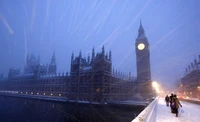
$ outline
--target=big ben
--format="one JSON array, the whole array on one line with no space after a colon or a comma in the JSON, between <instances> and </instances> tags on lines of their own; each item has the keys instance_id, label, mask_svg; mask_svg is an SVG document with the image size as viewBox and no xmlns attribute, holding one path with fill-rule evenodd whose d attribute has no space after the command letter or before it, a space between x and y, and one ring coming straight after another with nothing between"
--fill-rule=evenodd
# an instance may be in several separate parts
<instances>
[{"instance_id":1,"label":"big ben","mask_svg":"<svg viewBox=\"0 0 200 122\"><path fill-rule=\"evenodd\" d=\"M138 36L136 40L135 46L136 52L136 59L137 73L138 91L139 93L142 97L147 98L152 97L152 92L151 77L150 60L150 48L148 40L145 35L145 31L144 30L141 21L140 24L138 32Z\"/></svg>"}]
</instances>

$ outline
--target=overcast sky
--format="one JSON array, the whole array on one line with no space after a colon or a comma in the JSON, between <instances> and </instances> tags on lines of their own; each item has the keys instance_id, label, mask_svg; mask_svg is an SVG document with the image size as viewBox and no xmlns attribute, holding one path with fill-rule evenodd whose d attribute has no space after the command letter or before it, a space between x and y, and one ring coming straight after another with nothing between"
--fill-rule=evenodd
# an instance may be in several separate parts
<instances>
[{"instance_id":1,"label":"overcast sky","mask_svg":"<svg viewBox=\"0 0 200 122\"><path fill-rule=\"evenodd\" d=\"M58 72L69 71L70 67L70 62L71 54L73 51L76 57L81 49L83 56L91 55L91 51L94 46L96 52L100 51L103 44L107 53L110 49L112 52L112 66L116 69L128 73L129 71L136 76L135 40L137 36L140 20L141 19L147 37L150 44L151 66L152 79L165 84L174 83L179 77L183 75L186 67L196 58L200 55L200 51L199 47L200 43L200 7L199 9L200 1L198 0L0 0L0 74L2 71L7 78L9 67L20 68L23 73L26 55L32 53L36 55L40 55L41 63L45 64L49 63L55 49L56 61L58 68Z\"/></svg>"}]
</instances>

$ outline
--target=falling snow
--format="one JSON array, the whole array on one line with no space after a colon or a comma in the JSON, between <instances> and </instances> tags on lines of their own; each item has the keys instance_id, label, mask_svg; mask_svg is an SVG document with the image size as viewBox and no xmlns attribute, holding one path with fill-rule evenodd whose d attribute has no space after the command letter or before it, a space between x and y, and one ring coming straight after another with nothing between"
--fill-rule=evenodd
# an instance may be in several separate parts
<instances>
[{"instance_id":1,"label":"falling snow","mask_svg":"<svg viewBox=\"0 0 200 122\"><path fill-rule=\"evenodd\" d=\"M8 69L11 67L23 69L25 63L26 55L32 53L40 55L42 64L48 64L55 49L58 68L58 72L69 72L70 60L71 53L74 52L76 56L81 49L84 57L91 55L91 51L94 46L97 53L104 44L106 50L112 50L112 64L114 68L127 73L130 72L136 76L135 40L138 33L139 23L141 18L144 27L145 33L150 44L151 72L152 76L152 80L156 80L165 86L173 87L174 85L184 73L184 69L192 61L200 55L199 44L200 46L200 41L198 41L200 33L199 29L200 27L199 6L199 1L191 1L171 0L167 1L149 0L95 0L91 1L71 0L61 0L57 1L53 0L33 0L29 1L25 0L17 1L10 1L2 0L0 3L0 48L0 73L3 73L5 77L7 77Z\"/></svg>"}]
</instances>

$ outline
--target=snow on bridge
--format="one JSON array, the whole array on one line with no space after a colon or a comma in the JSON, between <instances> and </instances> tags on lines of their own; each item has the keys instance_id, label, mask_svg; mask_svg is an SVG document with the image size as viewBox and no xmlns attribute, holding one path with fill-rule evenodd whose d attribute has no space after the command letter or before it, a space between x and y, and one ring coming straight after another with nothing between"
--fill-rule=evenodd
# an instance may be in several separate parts
<instances>
[{"instance_id":1,"label":"snow on bridge","mask_svg":"<svg viewBox=\"0 0 200 122\"><path fill-rule=\"evenodd\" d=\"M156 100L155 100L136 117L132 122L200 122L200 105L195 104L187 102L181 101L180 101L183 107L179 109L183 112L180 112L178 117L175 117L175 114L171 113L170 107L167 107L165 102L164 98L160 98Z\"/></svg>"},{"instance_id":2,"label":"snow on bridge","mask_svg":"<svg viewBox=\"0 0 200 122\"><path fill-rule=\"evenodd\" d=\"M172 114L169 106L168 108L165 103L164 98L160 98L157 105L157 112L156 121L159 122L200 122L200 105L197 105L192 103L181 101L180 101L183 107L181 108L183 112L180 112L179 116L177 117L175 117L175 114Z\"/></svg>"}]
</instances>

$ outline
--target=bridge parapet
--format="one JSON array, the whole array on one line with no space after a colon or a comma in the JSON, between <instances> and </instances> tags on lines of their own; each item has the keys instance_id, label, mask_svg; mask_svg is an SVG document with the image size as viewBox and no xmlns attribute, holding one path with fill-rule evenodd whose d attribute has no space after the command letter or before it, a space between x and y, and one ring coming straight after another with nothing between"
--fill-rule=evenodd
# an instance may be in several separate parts
<instances>
[{"instance_id":1,"label":"bridge parapet","mask_svg":"<svg viewBox=\"0 0 200 122\"><path fill-rule=\"evenodd\" d=\"M154 99L141 113L133 120L131 121L134 122L155 122L156 118L157 108L157 103L159 98L158 97Z\"/></svg>"},{"instance_id":2,"label":"bridge parapet","mask_svg":"<svg viewBox=\"0 0 200 122\"><path fill-rule=\"evenodd\" d=\"M178 100L183 101L196 104L200 105L200 99L188 98L190 99L180 99Z\"/></svg>"}]
</instances>

